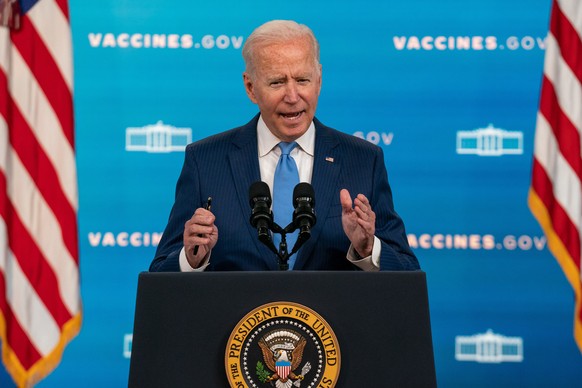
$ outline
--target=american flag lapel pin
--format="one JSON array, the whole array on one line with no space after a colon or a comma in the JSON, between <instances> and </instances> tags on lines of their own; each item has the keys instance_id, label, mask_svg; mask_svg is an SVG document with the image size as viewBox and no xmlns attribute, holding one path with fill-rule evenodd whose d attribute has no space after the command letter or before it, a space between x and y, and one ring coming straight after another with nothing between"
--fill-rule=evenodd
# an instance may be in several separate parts
<instances>
[{"instance_id":1,"label":"american flag lapel pin","mask_svg":"<svg viewBox=\"0 0 582 388\"><path fill-rule=\"evenodd\" d=\"M334 158L329 156L328 155L325 159L326 161L332 163L334 162Z\"/></svg>"}]
</instances>

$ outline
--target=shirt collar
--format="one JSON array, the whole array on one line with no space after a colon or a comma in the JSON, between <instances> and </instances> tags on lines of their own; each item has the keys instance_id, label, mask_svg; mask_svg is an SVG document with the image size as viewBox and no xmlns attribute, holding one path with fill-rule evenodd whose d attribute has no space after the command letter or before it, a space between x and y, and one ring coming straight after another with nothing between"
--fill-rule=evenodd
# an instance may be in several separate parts
<instances>
[{"instance_id":1,"label":"shirt collar","mask_svg":"<svg viewBox=\"0 0 582 388\"><path fill-rule=\"evenodd\" d=\"M265 156L275 148L281 140L276 137L268 128L262 117L260 115L257 125L258 147L259 157ZM313 121L312 121L306 132L299 138L296 141L301 149L309 155L314 156L315 128Z\"/></svg>"}]
</instances>

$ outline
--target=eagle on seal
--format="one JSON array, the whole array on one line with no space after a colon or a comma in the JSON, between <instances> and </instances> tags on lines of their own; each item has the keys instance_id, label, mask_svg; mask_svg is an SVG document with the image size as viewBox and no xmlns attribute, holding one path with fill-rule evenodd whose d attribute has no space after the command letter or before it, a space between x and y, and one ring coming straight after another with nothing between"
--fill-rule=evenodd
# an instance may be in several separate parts
<instances>
[{"instance_id":1,"label":"eagle on seal","mask_svg":"<svg viewBox=\"0 0 582 388\"><path fill-rule=\"evenodd\" d=\"M303 375L296 375L293 371L298 368L302 360L303 353L306 343L305 338L301 337L292 350L289 355L290 350L284 349L279 349L271 350L264 339L260 340L259 343L263 356L266 366L274 373L264 382L279 381L289 387L291 383L289 380L293 381L305 379ZM289 381L289 385L285 384Z\"/></svg>"}]
</instances>

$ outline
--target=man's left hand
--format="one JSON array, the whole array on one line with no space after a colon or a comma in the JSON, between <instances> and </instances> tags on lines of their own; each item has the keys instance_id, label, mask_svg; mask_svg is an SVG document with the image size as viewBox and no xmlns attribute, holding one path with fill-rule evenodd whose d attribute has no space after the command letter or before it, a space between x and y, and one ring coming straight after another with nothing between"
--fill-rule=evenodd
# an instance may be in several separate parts
<instances>
[{"instance_id":1,"label":"man's left hand","mask_svg":"<svg viewBox=\"0 0 582 388\"><path fill-rule=\"evenodd\" d=\"M371 256L374 243L375 225L375 221L376 217L374 212L371 208L369 201L363 194L358 194L353 202L350 193L345 189L340 190L340 200L342 207L342 225L345 232L353 247L361 257Z\"/></svg>"}]
</instances>

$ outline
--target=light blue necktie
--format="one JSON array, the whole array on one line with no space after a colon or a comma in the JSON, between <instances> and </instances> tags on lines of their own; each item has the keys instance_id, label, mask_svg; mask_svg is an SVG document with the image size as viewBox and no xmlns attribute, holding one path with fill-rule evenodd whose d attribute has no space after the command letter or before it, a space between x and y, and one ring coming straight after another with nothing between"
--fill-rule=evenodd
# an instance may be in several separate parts
<instances>
[{"instance_id":1,"label":"light blue necktie","mask_svg":"<svg viewBox=\"0 0 582 388\"><path fill-rule=\"evenodd\" d=\"M292 197L294 188L299 182L299 176L297 166L294 159L290 156L290 152L297 146L296 142L287 143L281 141L278 145L281 150L281 155L277 164L274 176L273 199L273 210L274 220L281 228L285 228L292 220L292 215L294 210ZM290 253L297 239L298 233L296 230L294 233L287 234L286 238L288 251ZM281 238L279 234L274 234L273 241L278 251ZM294 254L289 260L289 269L293 269L296 257Z\"/></svg>"}]
</instances>

